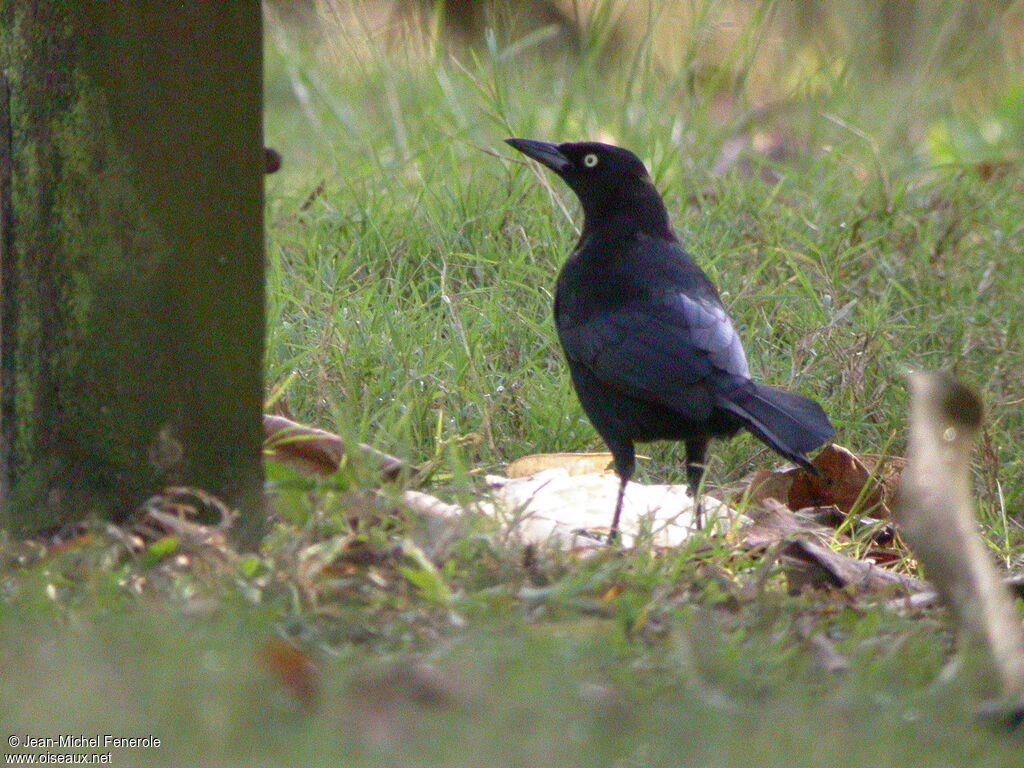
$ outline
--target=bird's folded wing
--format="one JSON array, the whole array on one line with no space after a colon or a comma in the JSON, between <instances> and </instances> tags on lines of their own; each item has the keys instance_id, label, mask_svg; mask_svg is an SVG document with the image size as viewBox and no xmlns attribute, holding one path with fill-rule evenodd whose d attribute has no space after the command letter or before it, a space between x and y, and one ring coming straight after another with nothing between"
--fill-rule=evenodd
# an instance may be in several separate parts
<instances>
[{"instance_id":1,"label":"bird's folded wing","mask_svg":"<svg viewBox=\"0 0 1024 768\"><path fill-rule=\"evenodd\" d=\"M713 390L736 378L749 379L749 372L742 345L724 308L716 301L674 293L656 301L630 304L595 317L582 324L560 329L560 339L569 359L585 366L601 380L615 387L672 406L681 388L707 381Z\"/></svg>"}]
</instances>

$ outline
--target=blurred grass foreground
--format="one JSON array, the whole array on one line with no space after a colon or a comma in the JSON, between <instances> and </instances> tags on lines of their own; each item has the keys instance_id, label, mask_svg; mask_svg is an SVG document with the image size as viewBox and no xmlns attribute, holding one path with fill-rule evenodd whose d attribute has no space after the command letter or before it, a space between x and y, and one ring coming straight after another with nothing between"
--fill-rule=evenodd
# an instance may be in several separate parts
<instances>
[{"instance_id":1,"label":"blurred grass foreground","mask_svg":"<svg viewBox=\"0 0 1024 768\"><path fill-rule=\"evenodd\" d=\"M431 492L450 500L482 494L481 476L526 453L591 450L600 446L572 393L550 318L551 284L575 237L571 198L504 149L501 138L600 139L632 148L648 163L683 242L722 290L758 377L821 399L845 444L859 454L903 453L906 397L898 376L906 366L948 369L983 393L989 411L973 469L983 533L1000 565L1018 573L1024 563L1024 331L1020 309L1024 270L1024 2L630 0L272 1L265 3L266 136L284 163L267 181L268 407L423 466ZM354 464L319 485L271 467L276 517L260 552L248 555L172 533L139 544L132 530L101 526L54 548L0 538L0 720L11 734L108 733L161 739L161 748L115 752L112 765L505 766L1022 766L1020 736L989 731L972 716L982 682L948 663L953 642L942 612L832 590L791 595L778 563L704 537L675 551L607 552L585 560L526 548L482 519L433 549ZM775 461L746 438L715 448L710 482L725 485ZM640 480L681 479L673 447L660 445Z\"/></svg>"}]
</instances>

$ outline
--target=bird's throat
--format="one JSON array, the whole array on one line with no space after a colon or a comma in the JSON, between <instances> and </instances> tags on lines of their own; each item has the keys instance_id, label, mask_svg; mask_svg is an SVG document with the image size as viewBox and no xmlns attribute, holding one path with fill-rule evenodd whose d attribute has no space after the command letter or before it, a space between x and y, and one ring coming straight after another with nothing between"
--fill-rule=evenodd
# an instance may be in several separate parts
<instances>
[{"instance_id":1,"label":"bird's throat","mask_svg":"<svg viewBox=\"0 0 1024 768\"><path fill-rule=\"evenodd\" d=\"M660 196L651 184L631 191L616 190L615 194L604 196L580 196L584 214L584 223L581 242L590 235L599 232L614 232L621 235L643 233L656 238L675 239L670 223L667 210Z\"/></svg>"}]
</instances>

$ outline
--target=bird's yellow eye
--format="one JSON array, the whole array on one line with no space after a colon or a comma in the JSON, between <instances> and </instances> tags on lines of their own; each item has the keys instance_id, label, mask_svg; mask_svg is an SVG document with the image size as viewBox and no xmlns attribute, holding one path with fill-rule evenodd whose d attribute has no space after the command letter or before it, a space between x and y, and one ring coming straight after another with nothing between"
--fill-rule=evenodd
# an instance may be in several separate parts
<instances>
[{"instance_id":1,"label":"bird's yellow eye","mask_svg":"<svg viewBox=\"0 0 1024 768\"><path fill-rule=\"evenodd\" d=\"M583 159L583 164L588 168L593 168L598 164L599 160L596 154L590 153L585 155Z\"/></svg>"}]
</instances>

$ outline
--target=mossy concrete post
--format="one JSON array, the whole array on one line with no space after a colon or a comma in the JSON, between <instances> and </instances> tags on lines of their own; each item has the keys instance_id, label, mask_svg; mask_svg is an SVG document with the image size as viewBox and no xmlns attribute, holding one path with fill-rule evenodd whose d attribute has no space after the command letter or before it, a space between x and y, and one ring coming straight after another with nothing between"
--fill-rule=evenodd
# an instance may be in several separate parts
<instances>
[{"instance_id":1,"label":"mossy concrete post","mask_svg":"<svg viewBox=\"0 0 1024 768\"><path fill-rule=\"evenodd\" d=\"M262 33L259 2L157 2L153 0L0 0L0 385L0 525L20 535L91 515L121 520L169 484L205 489L242 513L235 530L244 545L256 542L263 520L260 422L264 325L263 264Z\"/></svg>"}]
</instances>

